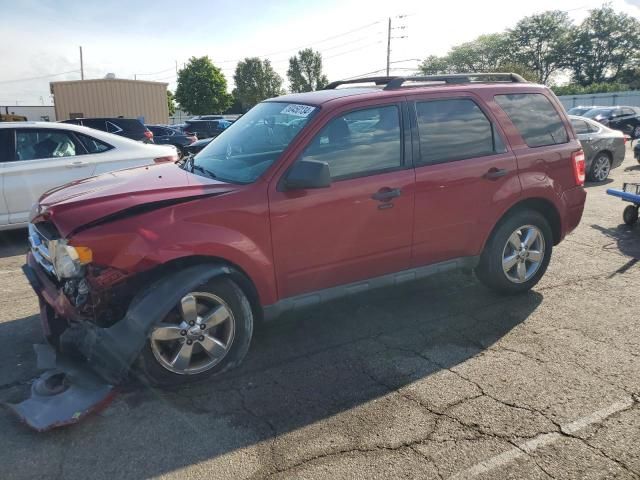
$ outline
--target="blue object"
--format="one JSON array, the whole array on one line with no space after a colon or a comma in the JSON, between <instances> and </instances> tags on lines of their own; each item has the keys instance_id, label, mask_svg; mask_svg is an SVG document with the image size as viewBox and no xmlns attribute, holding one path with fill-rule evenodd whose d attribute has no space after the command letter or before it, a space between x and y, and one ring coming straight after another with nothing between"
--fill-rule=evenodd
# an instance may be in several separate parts
<instances>
[{"instance_id":1,"label":"blue object","mask_svg":"<svg viewBox=\"0 0 640 480\"><path fill-rule=\"evenodd\" d=\"M630 192L626 192L622 190L614 189L607 189L606 193L609 195L621 198L622 200L633 203L640 206L640 194L635 194Z\"/></svg>"}]
</instances>

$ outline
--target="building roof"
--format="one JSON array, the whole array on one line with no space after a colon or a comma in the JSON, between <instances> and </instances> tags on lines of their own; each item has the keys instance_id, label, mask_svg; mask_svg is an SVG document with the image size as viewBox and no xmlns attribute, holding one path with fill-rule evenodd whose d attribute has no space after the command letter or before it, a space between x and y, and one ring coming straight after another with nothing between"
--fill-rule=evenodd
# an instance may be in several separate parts
<instances>
[{"instance_id":1,"label":"building roof","mask_svg":"<svg viewBox=\"0 0 640 480\"><path fill-rule=\"evenodd\" d=\"M110 78L102 78L98 79L72 80L50 82L51 90L56 85L62 84L66 85L75 84L104 83L131 83L140 84L161 85L168 86L168 82L160 82L144 80L139 80L116 78L108 79Z\"/></svg>"}]
</instances>

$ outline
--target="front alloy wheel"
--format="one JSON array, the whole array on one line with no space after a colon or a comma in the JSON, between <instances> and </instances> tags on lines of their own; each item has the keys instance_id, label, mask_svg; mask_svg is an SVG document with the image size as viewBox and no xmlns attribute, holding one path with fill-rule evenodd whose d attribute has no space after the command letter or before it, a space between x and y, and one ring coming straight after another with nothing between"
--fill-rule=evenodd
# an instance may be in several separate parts
<instances>
[{"instance_id":1,"label":"front alloy wheel","mask_svg":"<svg viewBox=\"0 0 640 480\"><path fill-rule=\"evenodd\" d=\"M180 302L178 323L168 324L162 323L155 327L151 335L151 349L157 361L166 369L177 374L197 374L210 369L222 361L232 345L235 332L235 320L232 312L225 302L219 297L213 294L205 292L191 292L183 297Z\"/></svg>"},{"instance_id":2,"label":"front alloy wheel","mask_svg":"<svg viewBox=\"0 0 640 480\"><path fill-rule=\"evenodd\" d=\"M216 277L197 287L179 299L176 306L153 327L137 362L138 371L144 380L157 386L168 386L197 381L206 377L220 374L238 365L245 356L249 348L253 330L253 313L250 302L244 292L234 281L227 277Z\"/></svg>"}]
</instances>

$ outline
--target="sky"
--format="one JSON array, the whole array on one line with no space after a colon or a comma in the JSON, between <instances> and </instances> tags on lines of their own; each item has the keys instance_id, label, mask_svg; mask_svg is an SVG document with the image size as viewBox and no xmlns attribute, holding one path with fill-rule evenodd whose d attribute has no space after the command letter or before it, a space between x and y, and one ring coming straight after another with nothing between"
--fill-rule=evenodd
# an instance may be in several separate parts
<instances>
[{"instance_id":1,"label":"sky","mask_svg":"<svg viewBox=\"0 0 640 480\"><path fill-rule=\"evenodd\" d=\"M85 78L101 78L112 72L116 77L167 82L170 89L175 90L176 72L191 56L208 55L223 71L231 89L233 72L237 61L249 56L268 58L285 81L289 58L301 48L311 47L322 52L324 70L331 81L368 74L385 74L388 17L392 19L391 74L409 74L414 72L420 60L431 54L442 55L452 46L470 40L482 34L504 31L525 16L552 9L563 9L578 23L591 9L602 5L603 0L455 0L434 2L426 0L358 0L287 1L251 0L130 1L118 0L0 0L0 105L51 105L49 81L80 79L79 45L83 47ZM611 0L612 7L640 19L640 0Z\"/></svg>"}]
</instances>

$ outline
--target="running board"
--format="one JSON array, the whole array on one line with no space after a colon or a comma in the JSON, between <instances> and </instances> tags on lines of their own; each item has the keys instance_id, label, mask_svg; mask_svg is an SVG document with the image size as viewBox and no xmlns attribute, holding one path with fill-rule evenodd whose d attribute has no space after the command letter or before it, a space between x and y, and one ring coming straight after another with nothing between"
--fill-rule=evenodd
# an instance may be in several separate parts
<instances>
[{"instance_id":1,"label":"running board","mask_svg":"<svg viewBox=\"0 0 640 480\"><path fill-rule=\"evenodd\" d=\"M364 280L283 299L273 304L264 307L264 319L268 321L274 319L287 312L301 309L370 290L392 286L425 278L438 273L461 269L472 269L476 267L479 261L479 256L462 257L438 263L406 270Z\"/></svg>"}]
</instances>

